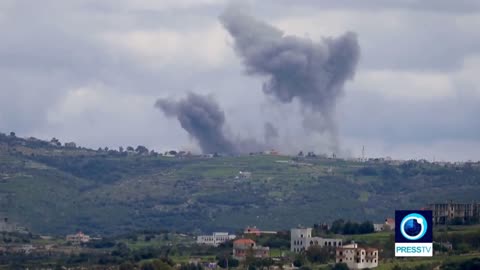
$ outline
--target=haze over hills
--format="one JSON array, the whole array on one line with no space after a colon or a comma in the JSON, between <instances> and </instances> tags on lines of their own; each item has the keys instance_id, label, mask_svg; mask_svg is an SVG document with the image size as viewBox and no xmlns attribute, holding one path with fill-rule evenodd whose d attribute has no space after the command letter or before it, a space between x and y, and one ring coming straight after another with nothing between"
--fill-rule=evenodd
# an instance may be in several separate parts
<instances>
[{"instance_id":1,"label":"haze over hills","mask_svg":"<svg viewBox=\"0 0 480 270\"><path fill-rule=\"evenodd\" d=\"M340 218L356 220L382 221L385 217L393 215L395 209L406 208L419 208L431 202L441 202L446 200L467 201L477 200L480 193L480 163L451 164L436 164L423 161L392 162L377 160L363 162L312 156L296 157L264 154L217 157L182 155L171 157L158 155L140 147L137 151L95 150L83 148L59 146L54 143L31 138L25 139L2 134L0 138L0 212L34 232L54 234L65 234L78 230L101 234L115 234L133 230L159 228L194 231L233 230L249 225L254 225L270 229L282 229L301 224L327 222Z\"/></svg>"}]
</instances>

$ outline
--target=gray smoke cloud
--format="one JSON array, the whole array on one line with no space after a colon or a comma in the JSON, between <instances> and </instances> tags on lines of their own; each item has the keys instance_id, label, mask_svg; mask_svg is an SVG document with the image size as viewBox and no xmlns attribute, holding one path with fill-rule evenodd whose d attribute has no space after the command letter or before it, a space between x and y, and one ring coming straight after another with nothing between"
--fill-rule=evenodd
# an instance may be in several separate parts
<instances>
[{"instance_id":1,"label":"gray smoke cloud","mask_svg":"<svg viewBox=\"0 0 480 270\"><path fill-rule=\"evenodd\" d=\"M295 98L299 100L306 115L319 112L326 121L322 123L305 121L306 127L316 130L335 129L335 125L330 125L333 121L333 112L338 98L342 95L345 82L353 78L359 57L360 51L356 35L352 31L335 38L324 38L319 42L315 42L308 38L285 35L282 31L230 6L220 17L220 21L234 39L234 46L236 53L240 56L248 74L268 76L268 80L263 85L263 93L272 96L282 103L291 103Z\"/></svg>"},{"instance_id":2,"label":"gray smoke cloud","mask_svg":"<svg viewBox=\"0 0 480 270\"><path fill-rule=\"evenodd\" d=\"M219 106L212 97L189 93L186 98L177 101L169 99L160 99L156 101L155 106L161 110L167 117L176 117L183 129L187 131L189 135L197 141L203 153L222 153L233 154L238 152L234 142L230 141L224 133L225 115Z\"/></svg>"},{"instance_id":3,"label":"gray smoke cloud","mask_svg":"<svg viewBox=\"0 0 480 270\"><path fill-rule=\"evenodd\" d=\"M265 140L266 144L272 144L271 140L275 140L279 137L279 133L277 128L271 123L270 122L266 122L264 125L264 132Z\"/></svg>"},{"instance_id":4,"label":"gray smoke cloud","mask_svg":"<svg viewBox=\"0 0 480 270\"><path fill-rule=\"evenodd\" d=\"M304 128L317 132L328 132L335 147L337 144L337 132L333 114L337 100L342 95L345 82L353 78L359 57L360 51L355 33L348 32L341 36L334 38L324 38L319 42L315 42L310 39L286 35L280 30L254 18L248 14L230 7L220 17L221 22L234 39L234 47L236 52L242 59L247 74L267 76L268 80L263 85L263 92L267 95L272 96L281 103L290 103L295 100L299 101L302 106ZM204 153L211 153L215 152L232 154L258 151L275 145L279 135L277 128L269 122L265 123L264 129L265 143L258 143L254 138L238 139L225 135L225 115L221 108L211 97L190 93L186 98L178 101L167 99L159 99L154 106L160 109L169 117L176 117L182 126L198 143Z\"/></svg>"}]
</instances>

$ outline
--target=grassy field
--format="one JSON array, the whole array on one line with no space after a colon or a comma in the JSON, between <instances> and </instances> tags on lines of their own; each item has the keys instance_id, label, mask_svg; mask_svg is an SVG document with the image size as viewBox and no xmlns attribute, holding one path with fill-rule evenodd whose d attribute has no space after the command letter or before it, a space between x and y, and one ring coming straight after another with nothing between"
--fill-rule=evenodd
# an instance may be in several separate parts
<instances>
[{"instance_id":1,"label":"grassy field","mask_svg":"<svg viewBox=\"0 0 480 270\"><path fill-rule=\"evenodd\" d=\"M447 262L459 262L464 261L475 258L480 258L480 253L475 253L473 254L456 255L446 256L438 256L438 255L428 258L395 259L386 261L382 261L376 269L381 270L388 270L392 269L396 265L403 267L413 267L421 265L426 265L437 266Z\"/></svg>"},{"instance_id":2,"label":"grassy field","mask_svg":"<svg viewBox=\"0 0 480 270\"><path fill-rule=\"evenodd\" d=\"M399 165L380 162L360 162L318 157L314 158L298 158L283 156L262 155L208 158L178 158L76 149L70 149L34 144L14 138L0 138L0 212L9 216L13 220L37 233L62 235L81 230L91 234L112 235L140 229L172 229L189 232L208 232L220 230L236 231L250 225L272 230L332 221L340 218L358 221L368 220L379 222L394 215L394 210L400 208L419 208L429 203L448 200L471 201L478 198L480 191L480 166L444 167L429 163L409 162ZM239 171L251 172L251 178L239 178Z\"/></svg>"},{"instance_id":3,"label":"grassy field","mask_svg":"<svg viewBox=\"0 0 480 270\"><path fill-rule=\"evenodd\" d=\"M393 237L394 237L394 232L392 231L384 231L386 232L382 232L367 234L362 234L358 235L346 236L347 238L355 241L364 243L369 244L377 242L381 243L385 243L386 242Z\"/></svg>"}]
</instances>

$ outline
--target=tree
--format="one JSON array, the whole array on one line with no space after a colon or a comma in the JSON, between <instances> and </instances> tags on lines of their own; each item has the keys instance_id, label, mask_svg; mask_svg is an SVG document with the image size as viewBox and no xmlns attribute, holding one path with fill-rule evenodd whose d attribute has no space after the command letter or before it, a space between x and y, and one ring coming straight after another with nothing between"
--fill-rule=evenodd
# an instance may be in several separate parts
<instances>
[{"instance_id":1,"label":"tree","mask_svg":"<svg viewBox=\"0 0 480 270\"><path fill-rule=\"evenodd\" d=\"M116 247L111 253L112 256L125 257L126 257L130 254L130 250L126 244L124 243L118 243Z\"/></svg>"},{"instance_id":2,"label":"tree","mask_svg":"<svg viewBox=\"0 0 480 270\"><path fill-rule=\"evenodd\" d=\"M135 149L131 146L127 146L126 150L129 152L133 152L134 150Z\"/></svg>"},{"instance_id":3,"label":"tree","mask_svg":"<svg viewBox=\"0 0 480 270\"><path fill-rule=\"evenodd\" d=\"M345 221L343 219L339 219L334 221L333 222L330 230L334 233L336 234L343 233L343 229Z\"/></svg>"},{"instance_id":4,"label":"tree","mask_svg":"<svg viewBox=\"0 0 480 270\"><path fill-rule=\"evenodd\" d=\"M203 270L203 268L200 264L196 264L190 263L192 264L183 264L180 266L180 270Z\"/></svg>"},{"instance_id":5,"label":"tree","mask_svg":"<svg viewBox=\"0 0 480 270\"><path fill-rule=\"evenodd\" d=\"M61 146L61 143L57 138L53 137L50 142L52 144L57 146Z\"/></svg>"},{"instance_id":6,"label":"tree","mask_svg":"<svg viewBox=\"0 0 480 270\"><path fill-rule=\"evenodd\" d=\"M330 250L326 247L315 246L311 246L306 252L306 256L308 260L312 263L327 263L329 260L331 256L330 255Z\"/></svg>"},{"instance_id":7,"label":"tree","mask_svg":"<svg viewBox=\"0 0 480 270\"><path fill-rule=\"evenodd\" d=\"M474 258L469 260L461 262L453 262L447 263L442 266L442 269L449 270L457 269L464 270L471 270L480 269L480 258Z\"/></svg>"},{"instance_id":8,"label":"tree","mask_svg":"<svg viewBox=\"0 0 480 270\"><path fill-rule=\"evenodd\" d=\"M150 262L143 263L141 267L141 270L173 270L173 269L170 265L166 263L161 260L154 260Z\"/></svg>"},{"instance_id":9,"label":"tree","mask_svg":"<svg viewBox=\"0 0 480 270\"><path fill-rule=\"evenodd\" d=\"M257 268L261 269L268 268L274 264L274 261L270 258L255 258L250 265L250 266L254 266Z\"/></svg>"},{"instance_id":10,"label":"tree","mask_svg":"<svg viewBox=\"0 0 480 270\"><path fill-rule=\"evenodd\" d=\"M330 269L335 270L349 270L348 266L346 265L348 264L342 263L338 263L336 264Z\"/></svg>"},{"instance_id":11,"label":"tree","mask_svg":"<svg viewBox=\"0 0 480 270\"><path fill-rule=\"evenodd\" d=\"M16 133L14 132L10 132L10 136L12 137L16 137Z\"/></svg>"},{"instance_id":12,"label":"tree","mask_svg":"<svg viewBox=\"0 0 480 270\"><path fill-rule=\"evenodd\" d=\"M144 146L140 145L139 144L135 150L137 153L142 154L148 154L149 150Z\"/></svg>"},{"instance_id":13,"label":"tree","mask_svg":"<svg viewBox=\"0 0 480 270\"><path fill-rule=\"evenodd\" d=\"M121 145L119 148L119 152L121 153L125 150L124 149Z\"/></svg>"},{"instance_id":14,"label":"tree","mask_svg":"<svg viewBox=\"0 0 480 270\"><path fill-rule=\"evenodd\" d=\"M304 265L305 263L305 255L303 254L297 254L293 262L293 265L296 267L300 267Z\"/></svg>"},{"instance_id":15,"label":"tree","mask_svg":"<svg viewBox=\"0 0 480 270\"><path fill-rule=\"evenodd\" d=\"M353 223L349 221L347 221L344 225L343 230L343 234L355 234L357 230L358 224Z\"/></svg>"},{"instance_id":16,"label":"tree","mask_svg":"<svg viewBox=\"0 0 480 270\"><path fill-rule=\"evenodd\" d=\"M374 227L373 223L369 221L366 221L360 224L359 232L360 234L364 234L373 233L374 231Z\"/></svg>"},{"instance_id":17,"label":"tree","mask_svg":"<svg viewBox=\"0 0 480 270\"><path fill-rule=\"evenodd\" d=\"M229 268L231 267L234 268L239 266L239 261L230 256L226 256L218 258L218 263L216 264L222 268L227 268L227 263ZM228 259L228 263L227 261Z\"/></svg>"},{"instance_id":18,"label":"tree","mask_svg":"<svg viewBox=\"0 0 480 270\"><path fill-rule=\"evenodd\" d=\"M130 262L126 262L122 263L119 267L119 270L128 270L135 269L134 265Z\"/></svg>"}]
</instances>

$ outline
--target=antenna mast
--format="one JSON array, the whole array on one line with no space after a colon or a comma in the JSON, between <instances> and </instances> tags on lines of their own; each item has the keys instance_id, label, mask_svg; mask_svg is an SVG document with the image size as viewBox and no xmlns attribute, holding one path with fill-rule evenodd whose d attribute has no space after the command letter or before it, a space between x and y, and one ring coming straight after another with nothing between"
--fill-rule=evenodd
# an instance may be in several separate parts
<instances>
[{"instance_id":1,"label":"antenna mast","mask_svg":"<svg viewBox=\"0 0 480 270\"><path fill-rule=\"evenodd\" d=\"M366 147L362 146L362 161L365 161L365 148Z\"/></svg>"}]
</instances>

